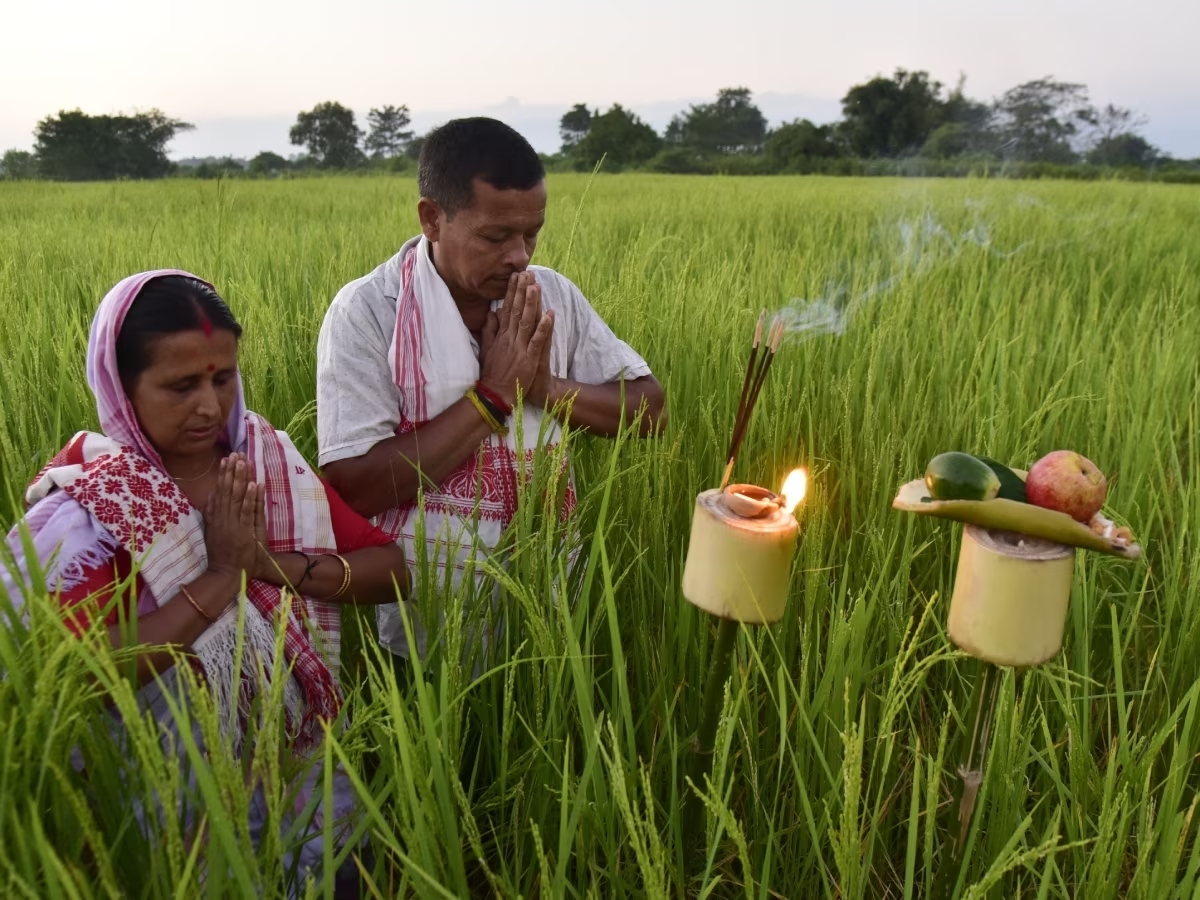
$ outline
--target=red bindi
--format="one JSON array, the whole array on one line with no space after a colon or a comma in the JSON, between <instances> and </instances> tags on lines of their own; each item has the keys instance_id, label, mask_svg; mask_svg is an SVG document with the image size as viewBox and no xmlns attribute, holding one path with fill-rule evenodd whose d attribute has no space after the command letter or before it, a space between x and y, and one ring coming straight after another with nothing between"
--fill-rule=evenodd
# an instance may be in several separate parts
<instances>
[{"instance_id":1,"label":"red bindi","mask_svg":"<svg viewBox=\"0 0 1200 900\"><path fill-rule=\"evenodd\" d=\"M207 371L210 373L215 372L215 367L214 365L210 363L207 367Z\"/></svg>"}]
</instances>

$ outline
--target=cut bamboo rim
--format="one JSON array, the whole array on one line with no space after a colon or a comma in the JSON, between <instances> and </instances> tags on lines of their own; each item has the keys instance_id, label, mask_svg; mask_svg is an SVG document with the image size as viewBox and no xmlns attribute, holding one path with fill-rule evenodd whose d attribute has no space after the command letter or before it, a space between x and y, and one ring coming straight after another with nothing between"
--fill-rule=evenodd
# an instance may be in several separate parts
<instances>
[{"instance_id":1,"label":"cut bamboo rim","mask_svg":"<svg viewBox=\"0 0 1200 900\"><path fill-rule=\"evenodd\" d=\"M682 582L683 595L690 603L716 616L748 624L768 624L779 620L784 612L799 527L794 516L780 508L770 491L753 485L732 485L724 491L711 489L697 496L687 557ZM739 515L735 508L747 509L755 515ZM732 492L745 499L728 500ZM759 505L769 501L770 509L762 510Z\"/></svg>"}]
</instances>

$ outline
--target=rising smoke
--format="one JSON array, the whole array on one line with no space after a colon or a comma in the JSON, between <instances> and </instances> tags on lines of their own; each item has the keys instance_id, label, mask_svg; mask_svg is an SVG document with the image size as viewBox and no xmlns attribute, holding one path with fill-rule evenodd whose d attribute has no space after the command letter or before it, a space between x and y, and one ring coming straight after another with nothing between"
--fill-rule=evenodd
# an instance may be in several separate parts
<instances>
[{"instance_id":1,"label":"rising smoke","mask_svg":"<svg viewBox=\"0 0 1200 900\"><path fill-rule=\"evenodd\" d=\"M885 240L894 246L861 263L872 271L888 273L863 290L852 291L852 276L830 280L818 298L796 298L772 314L782 318L786 328L783 345L800 343L819 336L844 334L856 314L867 304L890 291L906 278L921 277L948 265L965 251L973 249L1001 258L1012 257L1030 245L1027 241L1008 251L993 246L990 231L981 218L982 203L968 199L965 205L975 213L975 221L970 228L957 234L939 222L928 208L913 218L903 218L884 231Z\"/></svg>"}]
</instances>

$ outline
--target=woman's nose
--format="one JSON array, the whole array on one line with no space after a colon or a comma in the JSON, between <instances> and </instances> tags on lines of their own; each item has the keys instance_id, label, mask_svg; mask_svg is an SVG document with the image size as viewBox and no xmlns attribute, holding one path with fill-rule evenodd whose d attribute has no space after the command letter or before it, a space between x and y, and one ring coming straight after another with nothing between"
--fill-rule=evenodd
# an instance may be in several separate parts
<instances>
[{"instance_id":1,"label":"woman's nose","mask_svg":"<svg viewBox=\"0 0 1200 900\"><path fill-rule=\"evenodd\" d=\"M206 416L215 416L220 414L220 399L217 390L211 382L201 387L198 393L197 404L197 411Z\"/></svg>"}]
</instances>

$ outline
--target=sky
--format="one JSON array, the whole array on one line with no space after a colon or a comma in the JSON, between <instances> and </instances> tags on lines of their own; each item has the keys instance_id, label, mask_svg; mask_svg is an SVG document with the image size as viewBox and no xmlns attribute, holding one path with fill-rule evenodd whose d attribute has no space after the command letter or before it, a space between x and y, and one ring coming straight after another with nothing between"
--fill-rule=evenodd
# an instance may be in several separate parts
<instances>
[{"instance_id":1,"label":"sky","mask_svg":"<svg viewBox=\"0 0 1200 900\"><path fill-rule=\"evenodd\" d=\"M157 0L6 0L0 37L0 148L31 148L36 121L66 108L96 114L157 108L197 126L169 146L172 158L300 152L287 139L297 112L328 99L354 108L362 125L371 106L406 104L418 133L458 115L493 115L516 127L542 152L558 149L558 117L578 101L603 110L619 102L662 130L675 112L712 99L721 87L747 86L772 125L800 117L826 123L840 116L839 100L850 85L902 68L926 71L949 87L964 73L967 95L987 101L1022 82L1047 75L1087 85L1093 102L1131 107L1149 120L1142 131L1150 141L1178 158L1200 157L1200 3L1195 0L1090 0L908 0L738 0L609 0L605 3L529 0L517 4L480 0L420 4L380 0Z\"/></svg>"}]
</instances>

